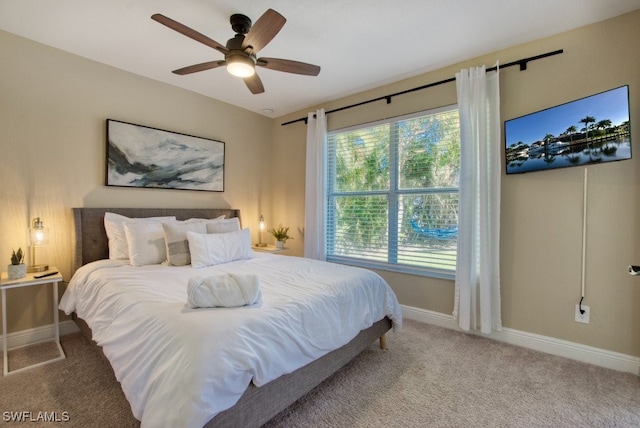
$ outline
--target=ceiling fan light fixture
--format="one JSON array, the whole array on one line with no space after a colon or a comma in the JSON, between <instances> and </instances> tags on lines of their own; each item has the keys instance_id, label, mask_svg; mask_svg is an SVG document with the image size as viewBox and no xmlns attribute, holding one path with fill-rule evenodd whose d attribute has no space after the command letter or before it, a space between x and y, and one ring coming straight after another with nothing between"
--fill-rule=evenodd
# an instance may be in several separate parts
<instances>
[{"instance_id":1,"label":"ceiling fan light fixture","mask_svg":"<svg viewBox=\"0 0 640 428\"><path fill-rule=\"evenodd\" d=\"M310 76L318 76L321 67L315 65L291 60L276 58L257 58L258 51L265 47L279 32L287 21L284 17L273 9L269 9L253 24L247 16L240 14L233 14L230 18L231 27L236 33L234 37L230 38L224 46L212 39L172 19L157 13L150 16L153 20L181 34L218 51L224 55L224 60L216 60L200 63L174 70L172 72L179 75L185 75L226 66L227 70L231 75L242 78L246 86L252 94L259 94L264 92L264 86L255 69L258 66L277 71Z\"/></svg>"},{"instance_id":2,"label":"ceiling fan light fixture","mask_svg":"<svg viewBox=\"0 0 640 428\"><path fill-rule=\"evenodd\" d=\"M253 76L255 73L255 62L251 58L244 55L229 55L226 60L227 62L227 71L231 74L238 77L244 78Z\"/></svg>"}]
</instances>

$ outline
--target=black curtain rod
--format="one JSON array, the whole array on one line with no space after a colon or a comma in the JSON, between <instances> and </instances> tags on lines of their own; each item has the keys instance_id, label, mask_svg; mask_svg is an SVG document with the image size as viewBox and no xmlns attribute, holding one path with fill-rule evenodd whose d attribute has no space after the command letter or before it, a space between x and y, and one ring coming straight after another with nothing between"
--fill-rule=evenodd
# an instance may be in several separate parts
<instances>
[{"instance_id":1,"label":"black curtain rod","mask_svg":"<svg viewBox=\"0 0 640 428\"><path fill-rule=\"evenodd\" d=\"M451 78L413 88L399 92L364 101L354 104L327 111L325 114L329 114L359 106L377 101L386 100L387 104L391 104L391 98L397 96L409 93L455 81L455 77ZM527 63L529 62L563 53L562 49L542 54L531 57L525 58L495 67L487 68L486 72L494 71L500 68L500 69L507 68L512 66L519 65L521 71L527 70ZM303 121L307 124L307 118L306 117L282 123L281 126Z\"/></svg>"}]
</instances>

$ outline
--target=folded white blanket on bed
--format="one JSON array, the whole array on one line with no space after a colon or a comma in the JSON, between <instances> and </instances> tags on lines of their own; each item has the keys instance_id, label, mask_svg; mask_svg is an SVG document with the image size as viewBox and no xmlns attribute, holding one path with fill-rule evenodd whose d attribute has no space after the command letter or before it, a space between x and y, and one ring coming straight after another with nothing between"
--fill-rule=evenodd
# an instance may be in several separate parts
<instances>
[{"instance_id":1,"label":"folded white blanket on bed","mask_svg":"<svg viewBox=\"0 0 640 428\"><path fill-rule=\"evenodd\" d=\"M212 307L235 307L248 305L252 305L259 302L261 298L261 294L259 280L258 276L251 274L233 274L222 273L204 277L193 277L188 280L188 286L187 291L189 307L193 308Z\"/></svg>"}]
</instances>

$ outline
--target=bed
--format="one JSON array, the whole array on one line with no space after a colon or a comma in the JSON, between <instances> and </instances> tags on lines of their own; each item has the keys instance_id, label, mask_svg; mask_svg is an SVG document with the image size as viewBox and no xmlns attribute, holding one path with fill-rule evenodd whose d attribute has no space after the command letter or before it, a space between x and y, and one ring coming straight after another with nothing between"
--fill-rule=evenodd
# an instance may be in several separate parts
<instances>
[{"instance_id":1,"label":"bed","mask_svg":"<svg viewBox=\"0 0 640 428\"><path fill-rule=\"evenodd\" d=\"M255 253L248 258L197 269L187 266L132 266L127 262L109 260L109 245L104 226L105 212L133 218L174 216L177 223L192 218L240 218L240 211L232 209L186 209L74 208L74 275L61 302L61 309L71 314L85 335L100 346L142 426L164 425L221 427L226 426L259 427L300 398L377 340L384 348L384 334L391 328L400 329L401 313L398 302L387 284L374 273L366 270L287 256ZM252 273L260 278L262 297L260 304L245 307L192 309L184 304L187 278L195 274L204 275L237 272ZM328 305L347 316L328 316L319 309L327 305L310 291L325 281L332 299ZM362 309L351 301L342 301L348 295L371 306ZM309 307L302 306L307 295L318 301L317 306ZM313 328L321 328L308 339L297 335ZM229 365L233 370L224 374L216 368ZM355 284L343 291L342 281Z\"/></svg>"}]
</instances>

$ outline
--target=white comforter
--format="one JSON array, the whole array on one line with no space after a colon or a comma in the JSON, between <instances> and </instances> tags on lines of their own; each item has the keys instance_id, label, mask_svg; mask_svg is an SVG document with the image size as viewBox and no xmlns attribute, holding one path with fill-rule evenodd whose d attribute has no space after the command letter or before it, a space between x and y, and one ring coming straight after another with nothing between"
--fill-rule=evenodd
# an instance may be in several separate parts
<instances>
[{"instance_id":1,"label":"white comforter","mask_svg":"<svg viewBox=\"0 0 640 428\"><path fill-rule=\"evenodd\" d=\"M395 331L401 326L401 310L393 292L383 279L371 271L296 257L256 254L255 258L199 269L158 265L135 267L111 260L94 262L78 269L61 300L60 309L69 314L74 311L91 326L96 342L102 347L131 406L134 416L146 427L170 426L200 427L218 413L234 405L251 382L259 386L294 370L349 342L358 333L386 315L392 319ZM263 300L258 305L235 308L190 309L186 304L188 279L193 276L212 274L216 272L252 273L259 276Z\"/></svg>"}]
</instances>

